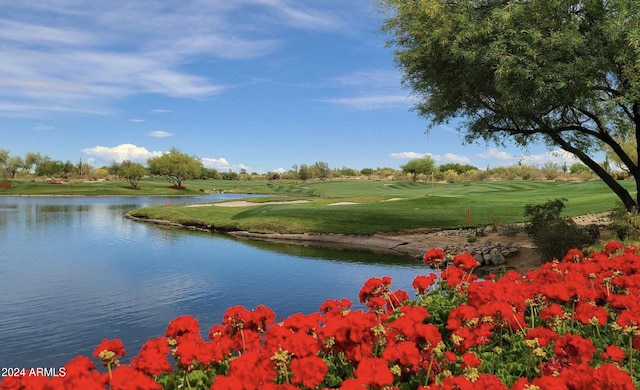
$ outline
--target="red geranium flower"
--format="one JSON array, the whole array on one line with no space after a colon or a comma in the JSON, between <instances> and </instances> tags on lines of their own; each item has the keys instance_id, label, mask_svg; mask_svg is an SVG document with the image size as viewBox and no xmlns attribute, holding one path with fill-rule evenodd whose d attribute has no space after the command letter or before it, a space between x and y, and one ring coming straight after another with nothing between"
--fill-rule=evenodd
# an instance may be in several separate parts
<instances>
[{"instance_id":1,"label":"red geranium flower","mask_svg":"<svg viewBox=\"0 0 640 390\"><path fill-rule=\"evenodd\" d=\"M112 352L117 356L124 357L126 352L123 345L122 341L119 339L107 340L109 339L103 339L101 343L95 348L93 352L93 356L100 359L100 354L104 351L108 351Z\"/></svg>"},{"instance_id":2,"label":"red geranium flower","mask_svg":"<svg viewBox=\"0 0 640 390\"><path fill-rule=\"evenodd\" d=\"M156 389L161 390L164 388L151 378L140 372L128 366L121 366L113 371L113 377L110 381L110 388L113 390L122 390L139 389L154 390Z\"/></svg>"},{"instance_id":3,"label":"red geranium flower","mask_svg":"<svg viewBox=\"0 0 640 390\"><path fill-rule=\"evenodd\" d=\"M358 365L356 372L356 377L360 380L371 386L380 387L390 385L393 381L393 375L388 367L388 363L385 359L377 358L363 358Z\"/></svg>"},{"instance_id":4,"label":"red geranium flower","mask_svg":"<svg viewBox=\"0 0 640 390\"><path fill-rule=\"evenodd\" d=\"M537 328L529 329L524 339L531 340L537 340L539 345L542 347L546 347L553 341L558 340L559 336L556 332L550 329L545 328L541 327L535 327Z\"/></svg>"},{"instance_id":5,"label":"red geranium flower","mask_svg":"<svg viewBox=\"0 0 640 390\"><path fill-rule=\"evenodd\" d=\"M432 286L437 278L437 275L431 272L429 276L420 275L415 277L412 284L413 288L417 289L417 294L425 294L428 290L430 286Z\"/></svg>"},{"instance_id":6,"label":"red geranium flower","mask_svg":"<svg viewBox=\"0 0 640 390\"><path fill-rule=\"evenodd\" d=\"M455 256L453 260L454 265L465 270L471 270L479 266L480 264L475 257L468 253L463 253Z\"/></svg>"},{"instance_id":7,"label":"red geranium flower","mask_svg":"<svg viewBox=\"0 0 640 390\"><path fill-rule=\"evenodd\" d=\"M175 338L186 333L190 333L199 334L200 326L196 318L190 315L184 315L176 318L170 322L165 333L166 337L175 339Z\"/></svg>"},{"instance_id":8,"label":"red geranium flower","mask_svg":"<svg viewBox=\"0 0 640 390\"><path fill-rule=\"evenodd\" d=\"M387 347L382 354L382 358L390 362L397 362L401 365L409 367L410 366L417 366L420 362L420 353L414 342L404 341Z\"/></svg>"},{"instance_id":9,"label":"red geranium flower","mask_svg":"<svg viewBox=\"0 0 640 390\"><path fill-rule=\"evenodd\" d=\"M583 252L576 248L571 248L562 259L563 264L564 263L571 262L581 262L584 257L584 256Z\"/></svg>"},{"instance_id":10,"label":"red geranium flower","mask_svg":"<svg viewBox=\"0 0 640 390\"><path fill-rule=\"evenodd\" d=\"M323 381L328 371L328 366L322 359L316 356L309 356L303 358L293 359L289 367L293 375L292 382L297 384L301 383L308 388L315 388L319 383Z\"/></svg>"},{"instance_id":11,"label":"red geranium flower","mask_svg":"<svg viewBox=\"0 0 640 390\"><path fill-rule=\"evenodd\" d=\"M103 339L103 341L94 349L93 356L102 360L103 365L109 367L110 370L112 366L118 366L120 363L117 357L121 357L125 355L125 350L122 341L119 339L107 340L109 339Z\"/></svg>"},{"instance_id":12,"label":"red geranium flower","mask_svg":"<svg viewBox=\"0 0 640 390\"><path fill-rule=\"evenodd\" d=\"M445 252L441 249L437 248L433 248L428 250L423 257L423 263L433 268L437 269L441 268L443 261L445 257Z\"/></svg>"},{"instance_id":13,"label":"red geranium flower","mask_svg":"<svg viewBox=\"0 0 640 390\"><path fill-rule=\"evenodd\" d=\"M620 362L624 359L625 355L625 351L621 348L615 345L609 345L601 355L602 358L606 360L611 360L616 362Z\"/></svg>"},{"instance_id":14,"label":"red geranium flower","mask_svg":"<svg viewBox=\"0 0 640 390\"><path fill-rule=\"evenodd\" d=\"M462 368L469 367L479 367L482 362L483 361L479 359L475 353L471 353L467 352L462 355Z\"/></svg>"},{"instance_id":15,"label":"red geranium flower","mask_svg":"<svg viewBox=\"0 0 640 390\"><path fill-rule=\"evenodd\" d=\"M369 299L376 296L382 297L390 291L392 278L388 277L379 278L373 277L368 279L364 284L359 293L359 299L361 303L365 303Z\"/></svg>"},{"instance_id":16,"label":"red geranium flower","mask_svg":"<svg viewBox=\"0 0 640 390\"><path fill-rule=\"evenodd\" d=\"M583 324L589 324L594 322L600 325L606 324L609 314L606 309L600 306L597 306L593 304L584 302L579 302L576 307L575 311L574 318Z\"/></svg>"},{"instance_id":17,"label":"red geranium flower","mask_svg":"<svg viewBox=\"0 0 640 390\"><path fill-rule=\"evenodd\" d=\"M591 341L581 336L567 333L560 337L556 342L553 348L554 353L561 358L567 358L570 362L584 363L588 363L591 361L596 350Z\"/></svg>"},{"instance_id":18,"label":"red geranium flower","mask_svg":"<svg viewBox=\"0 0 640 390\"><path fill-rule=\"evenodd\" d=\"M163 337L153 339L147 340L142 346L138 356L132 358L131 367L132 367L149 375L158 375L163 372L169 372L173 370L167 356L170 351L167 339Z\"/></svg>"},{"instance_id":19,"label":"red geranium flower","mask_svg":"<svg viewBox=\"0 0 640 390\"><path fill-rule=\"evenodd\" d=\"M619 250L624 248L624 246L621 242L617 241L609 241L604 247L605 252L610 255L614 254Z\"/></svg>"},{"instance_id":20,"label":"red geranium flower","mask_svg":"<svg viewBox=\"0 0 640 390\"><path fill-rule=\"evenodd\" d=\"M596 369L595 375L595 388L606 389L631 390L635 389L632 378L629 373L612 364L605 364Z\"/></svg>"}]
</instances>

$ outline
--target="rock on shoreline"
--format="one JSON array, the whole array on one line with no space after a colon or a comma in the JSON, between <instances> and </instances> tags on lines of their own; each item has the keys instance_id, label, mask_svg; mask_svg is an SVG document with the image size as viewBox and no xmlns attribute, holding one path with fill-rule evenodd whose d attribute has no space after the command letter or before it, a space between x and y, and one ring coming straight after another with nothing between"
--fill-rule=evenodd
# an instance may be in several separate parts
<instances>
[{"instance_id":1,"label":"rock on shoreline","mask_svg":"<svg viewBox=\"0 0 640 390\"><path fill-rule=\"evenodd\" d=\"M424 233L417 235L396 235L392 234L358 235L319 233L290 234L278 233L257 233L245 231L226 231L225 233L236 238L291 243L300 245L330 247L335 249L354 250L363 250L378 253L406 256L421 261L425 252L433 247L439 247L452 256L462 253L471 253L481 265L493 266L506 264L508 258L516 256L520 249L520 244L506 244L498 242L451 243L452 237L459 237L463 234L459 231L437 231L430 234ZM186 225L163 220L150 219L137 217L126 214L127 218L137 221L172 227L178 227L193 230L209 232L216 231L210 226L200 226ZM428 236L438 241L438 245L422 239Z\"/></svg>"}]
</instances>

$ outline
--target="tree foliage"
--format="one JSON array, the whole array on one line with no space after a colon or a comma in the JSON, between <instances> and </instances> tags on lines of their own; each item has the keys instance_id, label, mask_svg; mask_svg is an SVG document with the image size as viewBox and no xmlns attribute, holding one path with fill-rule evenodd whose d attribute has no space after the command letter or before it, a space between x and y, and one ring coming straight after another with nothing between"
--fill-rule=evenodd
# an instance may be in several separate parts
<instances>
[{"instance_id":1,"label":"tree foliage","mask_svg":"<svg viewBox=\"0 0 640 390\"><path fill-rule=\"evenodd\" d=\"M573 154L600 177L622 201L628 211L637 208L639 199L624 188L594 159L599 151L609 147L636 181L636 188L640 188L640 169L638 165L637 141L640 136L640 9L636 0L527 0L523 1L433 0L412 1L400 0L378 0L387 16L382 29L390 35L389 45L395 48L395 57L404 74L403 81L419 99L414 109L436 126L458 117L465 118L459 129L464 133L466 142L482 140L499 144L512 142L525 148L533 143L543 143L552 148L560 148ZM626 152L620 142L631 138L636 141L636 154Z\"/></svg>"},{"instance_id":2,"label":"tree foliage","mask_svg":"<svg viewBox=\"0 0 640 390\"><path fill-rule=\"evenodd\" d=\"M442 164L438 166L438 170L442 172L453 171L459 175L469 171L476 170L478 170L478 168L474 166L469 164L452 163L448 163L446 164Z\"/></svg>"},{"instance_id":3,"label":"tree foliage","mask_svg":"<svg viewBox=\"0 0 640 390\"><path fill-rule=\"evenodd\" d=\"M141 178L145 176L148 173L146 168L141 164L125 160L120 165L118 170L119 176L123 178L128 181L132 188L138 188L138 184Z\"/></svg>"},{"instance_id":4,"label":"tree foliage","mask_svg":"<svg viewBox=\"0 0 640 390\"><path fill-rule=\"evenodd\" d=\"M412 175L412 180L415 182L420 174L427 175L431 173L435 170L435 161L429 156L424 156L426 157L411 160L401 166L401 170Z\"/></svg>"},{"instance_id":5,"label":"tree foliage","mask_svg":"<svg viewBox=\"0 0 640 390\"><path fill-rule=\"evenodd\" d=\"M202 164L199 158L180 152L180 150L174 147L169 152L157 157L149 158L147 161L150 173L156 175L165 176L170 183L177 187L181 187L184 180L192 179L198 177L202 171Z\"/></svg>"},{"instance_id":6,"label":"tree foliage","mask_svg":"<svg viewBox=\"0 0 640 390\"><path fill-rule=\"evenodd\" d=\"M23 168L24 164L24 163L23 159L19 156L12 156L6 161L5 166L5 171L6 175L11 178L15 178L16 175L19 170Z\"/></svg>"}]
</instances>

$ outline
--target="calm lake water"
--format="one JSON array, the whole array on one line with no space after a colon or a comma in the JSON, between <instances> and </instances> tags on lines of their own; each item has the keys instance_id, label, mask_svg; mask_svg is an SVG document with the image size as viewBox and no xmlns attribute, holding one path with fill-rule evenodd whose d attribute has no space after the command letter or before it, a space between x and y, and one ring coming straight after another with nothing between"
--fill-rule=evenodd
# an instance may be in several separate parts
<instances>
[{"instance_id":1,"label":"calm lake water","mask_svg":"<svg viewBox=\"0 0 640 390\"><path fill-rule=\"evenodd\" d=\"M94 347L104 338L120 338L124 342L128 358L136 355L144 340L163 335L169 321L179 315L190 314L199 319L205 337L210 326L220 323L227 306L240 305L252 309L261 303L271 307L279 319L297 312L312 313L328 298L348 298L357 303L358 291L367 277L391 276L394 288L404 288L412 295L411 282L417 274L427 274L431 271L411 260L358 252L348 252L252 241L239 241L221 235L166 228L130 221L122 216L125 211L152 204L165 204L166 198L85 197L41 198L0 197L0 367L60 367L77 355L91 356ZM216 195L207 197L170 199L169 203L194 203L234 197L230 195Z\"/></svg>"}]
</instances>

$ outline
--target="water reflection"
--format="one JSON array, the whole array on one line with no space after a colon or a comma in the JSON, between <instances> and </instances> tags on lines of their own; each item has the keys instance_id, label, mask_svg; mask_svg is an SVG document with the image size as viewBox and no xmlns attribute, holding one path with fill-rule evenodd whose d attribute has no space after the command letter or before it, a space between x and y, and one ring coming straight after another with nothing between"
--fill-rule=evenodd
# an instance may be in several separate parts
<instances>
[{"instance_id":1,"label":"water reflection","mask_svg":"<svg viewBox=\"0 0 640 390\"><path fill-rule=\"evenodd\" d=\"M145 339L162 335L168 322L177 315L192 314L201 322L204 337L210 325L219 323L227 307L238 304L250 308L265 304L273 308L279 318L298 312L314 312L325 299L346 297L356 301L359 288L368 277L388 275L394 278L394 287L410 289L411 280L418 273L429 273L422 266L411 261L368 253L333 251L318 248L253 241L240 242L225 236L162 227L130 221L123 217L124 211L152 204L161 204L165 199L143 198L0 198L0 347L0 367L57 367L78 354L89 355L102 338L122 338L130 356L134 356ZM208 201L212 198L199 198L191 201Z\"/></svg>"},{"instance_id":2,"label":"water reflection","mask_svg":"<svg viewBox=\"0 0 640 390\"><path fill-rule=\"evenodd\" d=\"M372 251L356 250L347 249L344 244L320 243L315 243L311 242L298 244L294 244L275 241L264 240L236 239L246 245L265 250L296 256L333 261L362 263L371 264L383 264L403 266L404 265L415 266L416 262L410 256L392 255L381 255ZM327 257L328 250L331 255Z\"/></svg>"}]
</instances>

